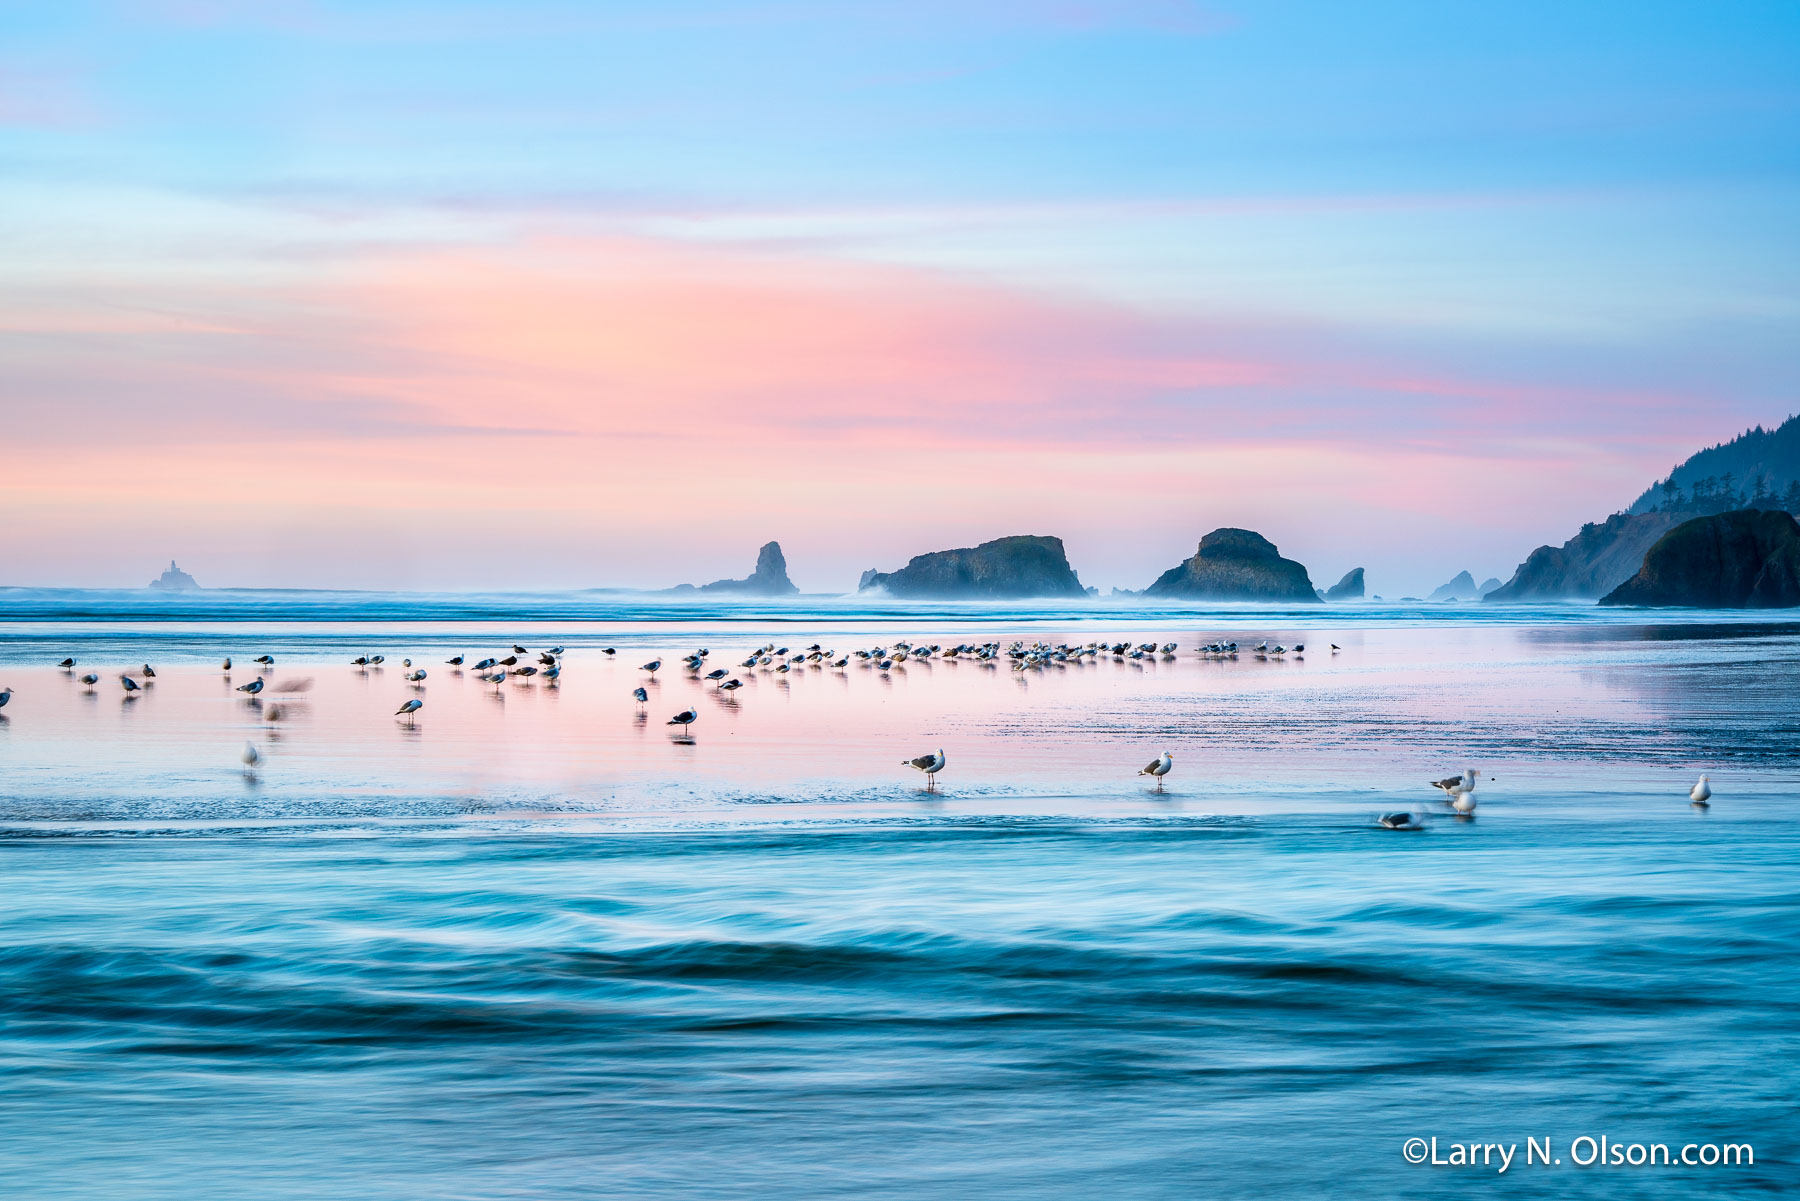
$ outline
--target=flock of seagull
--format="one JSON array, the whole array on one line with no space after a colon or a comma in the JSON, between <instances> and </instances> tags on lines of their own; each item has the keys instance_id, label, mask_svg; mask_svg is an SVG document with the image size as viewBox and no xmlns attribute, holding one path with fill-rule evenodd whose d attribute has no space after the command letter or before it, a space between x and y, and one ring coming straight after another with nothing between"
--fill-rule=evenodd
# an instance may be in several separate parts
<instances>
[{"instance_id":1,"label":"flock of seagull","mask_svg":"<svg viewBox=\"0 0 1800 1201\"><path fill-rule=\"evenodd\" d=\"M784 674L809 666L845 669L853 660L883 673L910 660L968 660L991 665L1006 661L1015 672L1040 671L1049 666L1108 658L1118 661L1173 660L1179 655L1175 642L1058 644L990 641L946 647L901 640L841 655L816 643L797 651L767 642L736 665L736 671ZM565 647L558 645L536 654L515 643L510 655L486 657L467 667L480 681L499 689L508 679L545 681L554 685L560 678ZM1470 819L1476 813L1478 772L1471 769L1430 783L1444 794L1441 803L1459 818ZM711 650L703 646L679 660L691 676L708 682L727 696L744 685L741 678L723 666L704 672ZM924 774L927 790L934 790L948 757L941 747L902 763ZM1427 812L1398 811L1380 814L1376 824L1387 830L1414 831L1425 829ZM1159 793L1174 766L1173 755L1166 750L1135 774L1152 779ZM1289 647L1264 641L1247 651L1256 659L1304 658L1305 644ZM120 672L118 679L127 699L134 699L157 672L146 662L138 672ZM1193 648L1201 660L1238 660L1238 642L1209 642ZM1703 773L1688 794L1693 808L1708 810L1712 793L1708 776ZM393 715L413 724L425 701L416 695L403 702ZM420 690L429 673L407 658L402 661L404 679ZM680 725L685 736L700 716L691 706L668 718L667 725ZM353 658L350 664L364 671L384 665L387 657L376 653ZM267 687L267 677L262 674L235 689L254 699ZM255 745L247 742L241 757L246 769L254 769L262 757ZM653 680L665 665L660 657L640 665ZM91 690L99 684L101 676L90 671L76 678ZM640 706L649 703L648 689L638 685L631 695ZM273 668L275 659L266 653L251 660L261 669ZM72 676L78 661L70 656L56 665ZM11 686L0 689L0 710L13 699ZM445 663L461 671L467 656L458 654ZM220 666L228 677L234 668L228 656ZM609 645L600 652L611 660L618 651ZM264 715L278 721L279 709ZM1342 649L1330 643L1331 654Z\"/></svg>"}]
</instances>

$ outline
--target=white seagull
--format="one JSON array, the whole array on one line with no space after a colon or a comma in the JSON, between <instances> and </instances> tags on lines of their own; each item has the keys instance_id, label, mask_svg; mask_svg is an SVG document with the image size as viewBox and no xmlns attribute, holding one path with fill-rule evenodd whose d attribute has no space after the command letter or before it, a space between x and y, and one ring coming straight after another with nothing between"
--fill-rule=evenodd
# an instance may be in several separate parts
<instances>
[{"instance_id":1,"label":"white seagull","mask_svg":"<svg viewBox=\"0 0 1800 1201\"><path fill-rule=\"evenodd\" d=\"M647 702L648 698L648 694L645 688L640 686L634 689L632 694L635 701L641 704Z\"/></svg>"},{"instance_id":2,"label":"white seagull","mask_svg":"<svg viewBox=\"0 0 1800 1201\"><path fill-rule=\"evenodd\" d=\"M935 789L935 776L946 765L946 755L941 747L933 754L927 754L903 762L905 764L926 774L928 789Z\"/></svg>"},{"instance_id":3,"label":"white seagull","mask_svg":"<svg viewBox=\"0 0 1800 1201\"><path fill-rule=\"evenodd\" d=\"M662 663L661 659L654 659L643 665L641 669L654 676L658 670L662 667Z\"/></svg>"},{"instance_id":4,"label":"white seagull","mask_svg":"<svg viewBox=\"0 0 1800 1201\"><path fill-rule=\"evenodd\" d=\"M1157 791L1163 790L1163 779L1172 769L1173 764L1171 754L1165 751L1161 755L1139 771L1138 775L1148 775L1155 778Z\"/></svg>"},{"instance_id":5,"label":"white seagull","mask_svg":"<svg viewBox=\"0 0 1800 1201\"><path fill-rule=\"evenodd\" d=\"M1710 807L1710 797L1712 793L1708 776L1702 774L1689 793L1692 805L1697 808L1705 809Z\"/></svg>"},{"instance_id":6,"label":"white seagull","mask_svg":"<svg viewBox=\"0 0 1800 1201\"><path fill-rule=\"evenodd\" d=\"M11 698L13 694L10 686L0 690L0 708L4 708Z\"/></svg>"},{"instance_id":7,"label":"white seagull","mask_svg":"<svg viewBox=\"0 0 1800 1201\"><path fill-rule=\"evenodd\" d=\"M238 686L236 690L254 696L263 690L265 683L263 677L259 677L246 685Z\"/></svg>"},{"instance_id":8,"label":"white seagull","mask_svg":"<svg viewBox=\"0 0 1800 1201\"><path fill-rule=\"evenodd\" d=\"M1447 803L1454 804L1461 797L1474 791L1476 784L1476 772L1472 769L1466 769L1461 775L1445 778L1431 783L1446 793Z\"/></svg>"},{"instance_id":9,"label":"white seagull","mask_svg":"<svg viewBox=\"0 0 1800 1201\"><path fill-rule=\"evenodd\" d=\"M687 709L677 714L666 723L672 725L678 724L683 726L684 734L688 733L688 727L697 720L698 715L695 709Z\"/></svg>"},{"instance_id":10,"label":"white seagull","mask_svg":"<svg viewBox=\"0 0 1800 1201\"><path fill-rule=\"evenodd\" d=\"M241 753L241 760L247 771L253 769L260 763L261 755L254 743L246 742Z\"/></svg>"},{"instance_id":11,"label":"white seagull","mask_svg":"<svg viewBox=\"0 0 1800 1201\"><path fill-rule=\"evenodd\" d=\"M395 712L396 716L404 715L408 717L409 725L414 723L414 715L423 706L423 701L417 697L408 700Z\"/></svg>"}]
</instances>

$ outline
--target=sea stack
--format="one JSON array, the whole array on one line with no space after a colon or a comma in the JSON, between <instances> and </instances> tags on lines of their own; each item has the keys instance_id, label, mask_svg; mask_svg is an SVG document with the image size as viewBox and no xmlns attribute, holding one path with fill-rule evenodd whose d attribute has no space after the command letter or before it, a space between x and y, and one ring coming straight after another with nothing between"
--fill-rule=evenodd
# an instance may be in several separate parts
<instances>
[{"instance_id":1,"label":"sea stack","mask_svg":"<svg viewBox=\"0 0 1800 1201\"><path fill-rule=\"evenodd\" d=\"M1040 597L1086 597L1086 592L1069 564L1061 538L1046 536L1009 536L966 548L934 552L914 557L902 568L889 574L871 570L862 575L858 591L881 592L894 597L960 599L1018 599Z\"/></svg>"},{"instance_id":2,"label":"sea stack","mask_svg":"<svg viewBox=\"0 0 1800 1201\"><path fill-rule=\"evenodd\" d=\"M1464 570L1432 592L1426 599L1431 602L1470 600L1478 599L1480 595L1478 587L1470 572Z\"/></svg>"},{"instance_id":3,"label":"sea stack","mask_svg":"<svg viewBox=\"0 0 1800 1201\"><path fill-rule=\"evenodd\" d=\"M168 569L159 577L153 580L147 585L150 589L183 591L197 590L201 587L192 576L177 567L176 562L172 559Z\"/></svg>"},{"instance_id":4,"label":"sea stack","mask_svg":"<svg viewBox=\"0 0 1800 1201\"><path fill-rule=\"evenodd\" d=\"M1690 520L1669 531L1650 548L1638 573L1603 598L1599 604L1718 608L1788 608L1800 606L1800 525L1791 514L1776 510L1739 510Z\"/></svg>"},{"instance_id":5,"label":"sea stack","mask_svg":"<svg viewBox=\"0 0 1800 1201\"><path fill-rule=\"evenodd\" d=\"M1321 603L1303 564L1281 557L1275 545L1253 531L1221 527L1202 538L1195 555L1161 575L1145 592L1145 596L1234 601Z\"/></svg>"},{"instance_id":6,"label":"sea stack","mask_svg":"<svg viewBox=\"0 0 1800 1201\"><path fill-rule=\"evenodd\" d=\"M1359 567L1350 571L1336 584L1324 593L1324 600L1329 601L1359 600L1365 596L1364 569Z\"/></svg>"},{"instance_id":7,"label":"sea stack","mask_svg":"<svg viewBox=\"0 0 1800 1201\"><path fill-rule=\"evenodd\" d=\"M787 574L785 558L778 542L772 541L760 547L754 572L748 577L740 580L722 579L699 587L699 592L762 596L792 596L800 591L790 580Z\"/></svg>"}]
</instances>

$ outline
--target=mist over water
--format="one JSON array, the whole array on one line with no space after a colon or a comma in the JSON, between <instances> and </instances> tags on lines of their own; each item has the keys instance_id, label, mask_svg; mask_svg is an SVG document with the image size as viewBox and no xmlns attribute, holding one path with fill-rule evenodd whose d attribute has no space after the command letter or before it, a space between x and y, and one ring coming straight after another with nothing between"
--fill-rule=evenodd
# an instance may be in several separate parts
<instances>
[{"instance_id":1,"label":"mist over water","mask_svg":"<svg viewBox=\"0 0 1800 1201\"><path fill-rule=\"evenodd\" d=\"M1521 1196L1766 1196L1798 1185L1792 1099L1800 1054L1800 823L1796 821L1800 624L1732 614L1605 614L1574 606L1201 611L936 607L899 612L833 604L551 611L503 622L387 596L330 611L106 612L79 595L45 619L14 607L0 627L0 684L16 689L0 728L0 1175L18 1197L1089 1197L1435 1197L1493 1187ZM738 674L746 687L725 699L675 661L700 645L723 667L764 643L850 649L912 641L1178 641L1180 657L1013 671L966 661ZM1511 1142L1605 1135L1614 1141L1753 1143L1752 1168L1465 1168L1407 1165L1405 1138ZM562 681L485 685L442 662L505 652L566 646ZM1478 766L1478 818L1434 812L1419 835L1379 830L1376 813L1431 807L1430 778ZM951 758L935 797L900 760L941 745ZM1132 773L1162 749L1178 764L1160 797ZM261 652L277 659L259 700L237 693ZM1223 637L1246 648L1236 661L1201 661L1190 648ZM149 661L155 684L126 701L116 675ZM1711 812L1690 809L1685 791L1706 770L1717 792ZM666 661L642 708L629 696L655 655ZM1247 648L1267 638L1307 652L1258 661ZM666 719L689 705L700 712L689 742ZM413 728L392 712L410 696L426 701ZM417 692L400 677L407 656L430 673Z\"/></svg>"}]
</instances>

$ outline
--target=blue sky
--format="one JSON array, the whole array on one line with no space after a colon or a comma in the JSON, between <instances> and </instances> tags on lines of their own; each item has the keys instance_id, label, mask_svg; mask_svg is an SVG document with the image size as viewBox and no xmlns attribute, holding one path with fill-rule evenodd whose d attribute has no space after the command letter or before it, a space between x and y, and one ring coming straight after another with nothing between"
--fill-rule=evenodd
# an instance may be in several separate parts
<instances>
[{"instance_id":1,"label":"blue sky","mask_svg":"<svg viewBox=\"0 0 1800 1201\"><path fill-rule=\"evenodd\" d=\"M484 372L514 390L491 402L580 441L622 430L718 461L706 485L746 498L744 520L695 538L693 576L723 575L769 525L810 587L941 542L1004 533L971 516L1064 529L1103 582L1139 586L1216 524L1256 524L1330 577L1364 561L1395 590L1427 587L1460 568L1501 576L1528 551L1621 504L1687 451L1799 408L1800 9L1791 4L1570 5L1058 3L258 4L167 2L6 6L0 54L0 361L14 381L0 397L33 452L108 464L151 437L137 417L153 411L164 461L189 465L269 438L265 414L317 401L290 470L345 481L395 433L351 418L391 404L393 426L444 424L431 399ZM732 322L721 282L744 312L796 275L861 318L820 338L873 338L944 315L936 340L956 342L959 298L981 294L982 344L952 378L1008 381L958 402L981 414L958 441L1028 436L1047 470L1109 428L1143 431L1108 447L1089 484L1032 491L1014 461L1006 504L916 505L907 490L967 487L968 474L901 480L865 506L769 493L732 448L823 438L807 388L879 414L885 444L927 449L946 434L936 396L906 413L906 390L945 386L923 333L885 387L863 372L763 382L753 395L706 371L678 380L590 357L591 406L552 396L516 337L460 313L449 349L443 312L369 311L370 295L420 297L395 280L485 280L536 312L546 271L592 254L642 273L646 292ZM21 582L100 582L146 540L248 582L336 582L313 555L354 521L322 491L278 501L281 538L196 518L226 494L137 480L135 526L103 521L53 479L14 481L53 514L41 533L0 542ZM688 567L567 510L670 500L676 483L626 474L617 492L534 492L519 517L591 543L617 577L536 583L664 583ZM400 470L430 502L415 553L398 566L372 546L335 568L370 583L458 585L457 510L440 484L448 459L425 457ZM632 396L761 418L750 433L656 427ZM1103 523L1162 497L1168 520L1122 541ZM1047 345L1093 338L1094 351L1055 375L1035 370ZM556 288L557 303L598 322L625 300ZM1186 448L1196 478L1154 493L1141 480ZM787 361L807 348L785 331L737 352ZM1395 483L1442 471L1448 491ZM464 397L455 422L490 426ZM1256 470L1287 460L1305 477Z\"/></svg>"}]
</instances>

